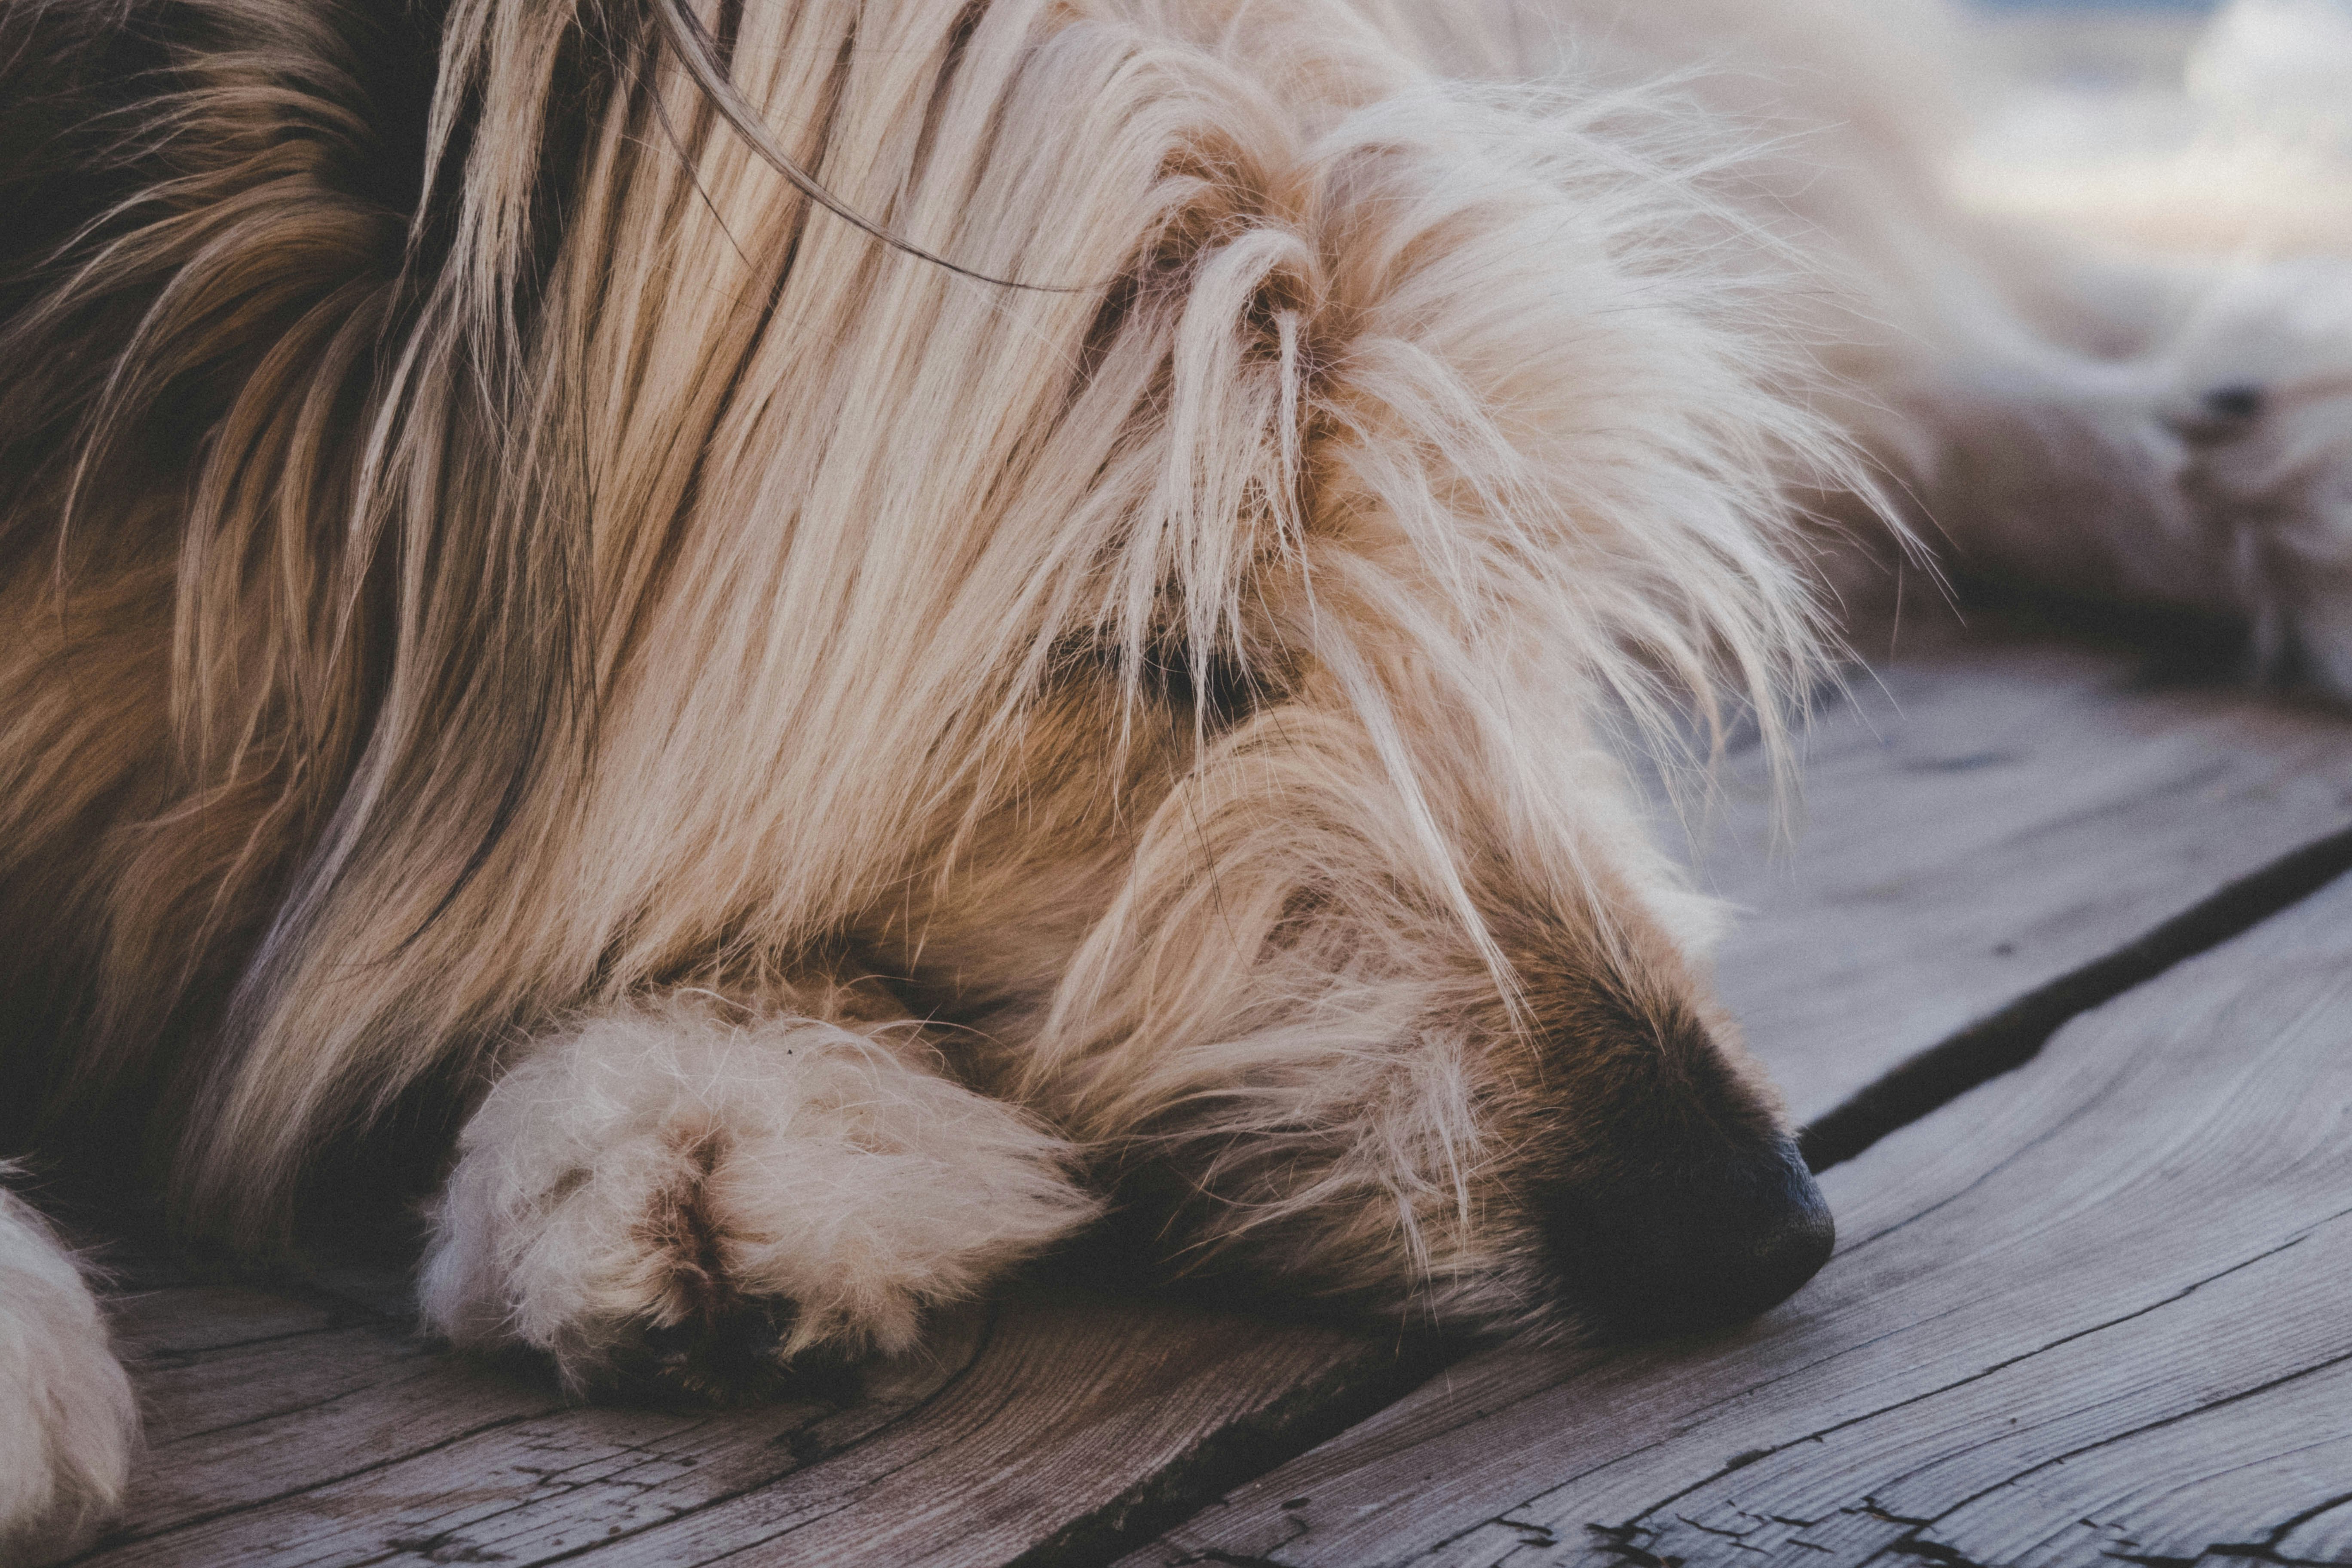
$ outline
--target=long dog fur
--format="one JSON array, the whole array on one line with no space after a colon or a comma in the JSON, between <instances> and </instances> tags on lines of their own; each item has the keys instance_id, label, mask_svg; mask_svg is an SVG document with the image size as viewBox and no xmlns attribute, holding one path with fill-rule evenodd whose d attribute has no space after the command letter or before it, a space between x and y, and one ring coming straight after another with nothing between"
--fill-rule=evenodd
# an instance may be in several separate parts
<instances>
[{"instance_id":1,"label":"long dog fur","mask_svg":"<svg viewBox=\"0 0 2352 1568\"><path fill-rule=\"evenodd\" d=\"M1600 1282L1596 1236L1727 1161L1786 1157L1784 1120L1704 978L1715 913L1650 841L1627 756L1747 722L1780 754L1826 647L1809 558L1896 472L1998 564L2142 597L2214 598L2209 555L2144 521L2199 507L2161 329L2135 318L2128 374L2054 337L2014 279L2032 264L1938 205L1936 116L1890 61L1903 34L1822 0L1682 0L1579 34L1588 8L1239 0L453 1L446 12L350 0L17 1L0 24L0 210L31 214L0 266L0 976L26 1125L147 1128L186 1222L265 1243L323 1153L374 1129L466 1122L423 1282L427 1318L459 1342L537 1344L583 1388L626 1375L652 1328L760 1322L754 1351L668 1370L709 1388L811 1351L908 1343L929 1304L974 1290L1097 1213L1105 1194L1162 1218L1172 1263L1465 1326L1572 1331ZM119 1393L0 1427L122 1452ZM121 1468L63 1456L51 1468L78 1520L110 1499ZM54 1250L13 1208L0 1261ZM1736 47L1754 70L1695 69Z\"/></svg>"}]
</instances>

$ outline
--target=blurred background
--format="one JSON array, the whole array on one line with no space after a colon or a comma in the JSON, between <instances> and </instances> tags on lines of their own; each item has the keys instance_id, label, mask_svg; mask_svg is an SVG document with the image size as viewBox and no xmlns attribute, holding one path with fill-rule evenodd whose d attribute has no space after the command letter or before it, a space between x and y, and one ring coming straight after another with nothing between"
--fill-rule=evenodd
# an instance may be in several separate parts
<instances>
[{"instance_id":1,"label":"blurred background","mask_svg":"<svg viewBox=\"0 0 2352 1568\"><path fill-rule=\"evenodd\" d=\"M1979 8L1990 11L2086 12L2162 12L2201 13L2212 10L2219 0L1976 0Z\"/></svg>"},{"instance_id":2,"label":"blurred background","mask_svg":"<svg viewBox=\"0 0 2352 1568\"><path fill-rule=\"evenodd\" d=\"M2254 248L2268 256L2352 248L2352 0L1969 0L1984 91L1975 100L1976 130L1961 171L1962 189L1973 205L2111 236L2122 243L2193 252Z\"/></svg>"}]
</instances>

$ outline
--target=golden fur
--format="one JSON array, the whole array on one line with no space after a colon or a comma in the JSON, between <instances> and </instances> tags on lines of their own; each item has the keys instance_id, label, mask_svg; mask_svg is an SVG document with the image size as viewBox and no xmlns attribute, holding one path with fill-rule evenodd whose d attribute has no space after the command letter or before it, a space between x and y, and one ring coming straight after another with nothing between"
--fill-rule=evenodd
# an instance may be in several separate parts
<instances>
[{"instance_id":1,"label":"golden fur","mask_svg":"<svg viewBox=\"0 0 2352 1568\"><path fill-rule=\"evenodd\" d=\"M1551 1331L1685 1304L1623 1296L1631 1272L1687 1283L1748 1255L1696 1217L1722 1203L1794 1238L1706 1315L1768 1306L1826 1256L1828 1230L1776 1103L1706 987L1713 912L1650 841L1630 756L1748 721L1777 752L1823 658L1804 518L1868 513L1868 454L1990 543L2039 525L2020 569L2107 587L2139 560L2137 498L2180 486L2142 450L2179 377L2106 396L2091 356L2043 334L2014 248L1938 205L1934 119L1888 60L1905 36L1822 0L1682 0L1641 11L1321 0L454 0L445 14L353 0L15 0L0 37L16 209L43 214L0 262L0 979L22 1137L143 1127L186 1221L256 1242L278 1230L321 1153L383 1127L412 1143L470 1116L436 1206L425 1313L460 1342L537 1344L581 1387L649 1374L725 1390L810 1351L907 1343L929 1304L975 1290L1113 1202L1146 1220L1171 1266L1474 1328ZM2097 501L2078 525L2017 498L2059 472ZM58 1463L57 1495L79 1520L120 1481Z\"/></svg>"}]
</instances>

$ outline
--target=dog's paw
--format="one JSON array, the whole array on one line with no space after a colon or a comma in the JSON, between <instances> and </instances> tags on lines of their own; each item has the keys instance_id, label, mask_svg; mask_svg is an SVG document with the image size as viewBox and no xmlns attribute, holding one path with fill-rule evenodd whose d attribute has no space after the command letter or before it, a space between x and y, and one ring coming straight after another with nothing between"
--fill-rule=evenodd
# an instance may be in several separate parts
<instances>
[{"instance_id":1,"label":"dog's paw","mask_svg":"<svg viewBox=\"0 0 2352 1568\"><path fill-rule=\"evenodd\" d=\"M908 1347L927 1307L976 1292L1003 1269L1081 1224L1097 1207L1066 1173L1070 1150L1013 1109L926 1071L894 1045L829 1022L742 1016L708 999L673 998L592 1017L541 1043L498 1083L461 1134L457 1164L436 1207L421 1292L427 1321L462 1345L525 1344L551 1353L568 1386L732 1398L757 1396L792 1363Z\"/></svg>"},{"instance_id":2,"label":"dog's paw","mask_svg":"<svg viewBox=\"0 0 2352 1568\"><path fill-rule=\"evenodd\" d=\"M2250 270L2218 290L2171 354L2180 397L2170 421L2189 449L2183 484L2216 547L2232 597L2254 616L2257 654L2265 675L2299 677L2352 701L2352 265L2313 261Z\"/></svg>"},{"instance_id":3,"label":"dog's paw","mask_svg":"<svg viewBox=\"0 0 2352 1568\"><path fill-rule=\"evenodd\" d=\"M29 1207L0 1190L0 1563L36 1564L67 1553L86 1541L115 1509L126 1481L138 1432L136 1404L127 1378L110 1348L105 1324L74 1261Z\"/></svg>"}]
</instances>

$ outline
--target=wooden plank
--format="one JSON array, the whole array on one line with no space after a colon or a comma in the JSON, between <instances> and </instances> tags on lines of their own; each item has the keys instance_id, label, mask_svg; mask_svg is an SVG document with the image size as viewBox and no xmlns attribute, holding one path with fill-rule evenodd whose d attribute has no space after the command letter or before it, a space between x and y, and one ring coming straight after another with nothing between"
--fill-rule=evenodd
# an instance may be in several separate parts
<instances>
[{"instance_id":1,"label":"wooden plank","mask_svg":"<svg viewBox=\"0 0 2352 1568\"><path fill-rule=\"evenodd\" d=\"M340 1314L329 1304L250 1285L199 1284L121 1293L110 1300L110 1321L120 1353L148 1367L162 1367L206 1350L218 1350L342 1326L353 1314Z\"/></svg>"},{"instance_id":2,"label":"wooden plank","mask_svg":"<svg viewBox=\"0 0 2352 1568\"><path fill-rule=\"evenodd\" d=\"M2286 1562L2303 1563L2341 1563L2352 1560L2352 1490L2347 1490L2282 1533L2274 1545L2279 1557ZM2344 1471L2337 1470L2336 1479L2342 1484Z\"/></svg>"},{"instance_id":3,"label":"wooden plank","mask_svg":"<svg viewBox=\"0 0 2352 1568\"><path fill-rule=\"evenodd\" d=\"M2179 1419L2084 1448L1954 1511L1936 1524L1933 1537L1966 1539L1974 1558L2027 1568L2060 1568L2099 1560L2193 1561L2211 1554L2259 1559L2266 1552L2302 1562L2342 1562L2352 1556L2352 1541L2323 1543L2313 1515L2339 1508L2352 1490L2352 1362L2280 1373L2278 1384ZM2249 1313L2240 1325L2215 1325L2231 1337L2269 1342L2268 1332L2244 1333L2246 1327L2271 1321L2269 1301L2242 1300ZM2338 1243L2330 1259L2343 1272L2346 1249ZM2300 1532L2305 1539L2291 1550L2285 1543ZM2204 1347L2182 1347L2194 1359Z\"/></svg>"},{"instance_id":4,"label":"wooden plank","mask_svg":"<svg viewBox=\"0 0 2352 1568\"><path fill-rule=\"evenodd\" d=\"M2352 824L2352 729L2336 713L2252 698L2234 689L2150 686L2134 653L2047 638L1993 640L1932 625L1905 633L1904 655L1822 717L1806 749L1803 832L1792 849L1776 851L1769 834L1767 784L1753 756L1730 772L1722 828L1701 836L1705 883L1750 911L1728 937L1718 961L1718 985L1802 1121L1811 1121L1899 1061L2105 952L2292 848Z\"/></svg>"},{"instance_id":5,"label":"wooden plank","mask_svg":"<svg viewBox=\"0 0 2352 1568\"><path fill-rule=\"evenodd\" d=\"M950 1318L923 1353L866 1368L854 1387L823 1397L782 1400L755 1410L680 1413L562 1405L541 1392L519 1414L484 1399L487 1370L456 1357L430 1357L441 1376L464 1381L464 1400L444 1396L439 1405L473 1411L475 1426L456 1435L425 1427L379 1464L349 1467L266 1508L190 1510L198 1521L119 1545L96 1559L109 1564L508 1561L563 1554L583 1544L618 1536L758 1485L856 1442L921 1405L967 1373L982 1340L987 1313L976 1310Z\"/></svg>"},{"instance_id":6,"label":"wooden plank","mask_svg":"<svg viewBox=\"0 0 2352 1568\"><path fill-rule=\"evenodd\" d=\"M236 1426L215 1463L198 1442L160 1449L133 1515L144 1541L123 1542L95 1562L418 1563L477 1551L527 1563L609 1539L596 1561L687 1561L755 1545L761 1560L861 1563L1101 1559L1122 1530L1153 1529L1404 1392L1432 1348L1184 1308L1034 1290L1016 1295L935 1388L907 1369L878 1371L866 1400L700 1416L555 1408L543 1391L385 1335L365 1386L348 1387L325 1365L259 1380L287 1409ZM1822 725L1815 742L1811 831L1793 858L1764 858L1762 793L1737 781L1709 868L1718 887L1759 910L1723 956L1725 987L1754 1018L1753 1039L1816 1102L1838 1099L1888 1060L2124 938L2287 845L2343 822L2352 743L2339 724L2231 694L2135 691L2131 657L2053 644L1958 646L1916 638L1916 655ZM205 1378L163 1376L160 1364L140 1373L161 1433L209 1431ZM2132 840L2127 865L2105 851L2114 835ZM2053 870L2080 854L2095 877ZM347 1299L386 1300L380 1280Z\"/></svg>"},{"instance_id":7,"label":"wooden plank","mask_svg":"<svg viewBox=\"0 0 2352 1568\"><path fill-rule=\"evenodd\" d=\"M949 1321L925 1352L870 1369L851 1396L693 1415L612 1409L534 1410L280 1500L119 1545L93 1560L106 1564L549 1562L604 1542L597 1561L688 1563L757 1546L764 1562L1005 1562L1050 1540L1117 1528L1116 1508L1137 1483L1214 1441L1246 1442L1295 1418L1265 1394L1272 1388L1311 1411L1347 1407L1350 1384L1398 1359L1394 1349L1330 1329L1276 1327L1178 1303L1110 1301L1069 1291L1035 1291ZM479 1378L480 1371L445 1358L447 1375ZM467 1402L479 1421L484 1410L477 1386Z\"/></svg>"},{"instance_id":8,"label":"wooden plank","mask_svg":"<svg viewBox=\"0 0 2352 1568\"><path fill-rule=\"evenodd\" d=\"M1275 1565L1732 1563L2077 1563L2097 1560L2101 1542L2148 1541L2155 1562L2243 1543L2335 1541L2317 1526L2352 1490L2342 1466L2352 1324L2343 1300L2352 1248L2352 878L2074 1023L2033 1062L1885 1141L1824 1180L1844 1232L1839 1253L1807 1291L1758 1322L1722 1335L1633 1351L1495 1349L1125 1559L1124 1568L1211 1563Z\"/></svg>"},{"instance_id":9,"label":"wooden plank","mask_svg":"<svg viewBox=\"0 0 2352 1568\"><path fill-rule=\"evenodd\" d=\"M148 1418L149 1451L134 1473L131 1497L116 1539L153 1537L225 1510L243 1510L371 1469L480 1430L564 1408L548 1380L519 1377L447 1356L412 1337L371 1326L249 1344L162 1369L134 1364L132 1369Z\"/></svg>"},{"instance_id":10,"label":"wooden plank","mask_svg":"<svg viewBox=\"0 0 2352 1568\"><path fill-rule=\"evenodd\" d=\"M991 1354L966 1377L881 1434L824 1463L784 1473L761 1489L723 1498L604 1550L599 1563L692 1564L748 1552L763 1563L920 1565L1003 1563L1118 1524L1109 1518L1136 1483L1192 1458L1204 1437L1286 1419L1266 1405L1268 1389L1314 1409L1343 1398L1368 1357L1393 1358L1357 1336L1322 1329L1250 1330L1228 1315L1170 1303L1105 1303L1058 1293L1005 1313ZM522 1533L482 1538L509 1561L543 1562L551 1541Z\"/></svg>"},{"instance_id":11,"label":"wooden plank","mask_svg":"<svg viewBox=\"0 0 2352 1568\"><path fill-rule=\"evenodd\" d=\"M157 1407L145 1425L148 1443L160 1453L184 1439L271 1424L302 1411L323 1407L411 1377L434 1359L428 1348L373 1326L360 1326L283 1338L264 1338L158 1362L142 1358L142 1391L154 1398Z\"/></svg>"}]
</instances>

